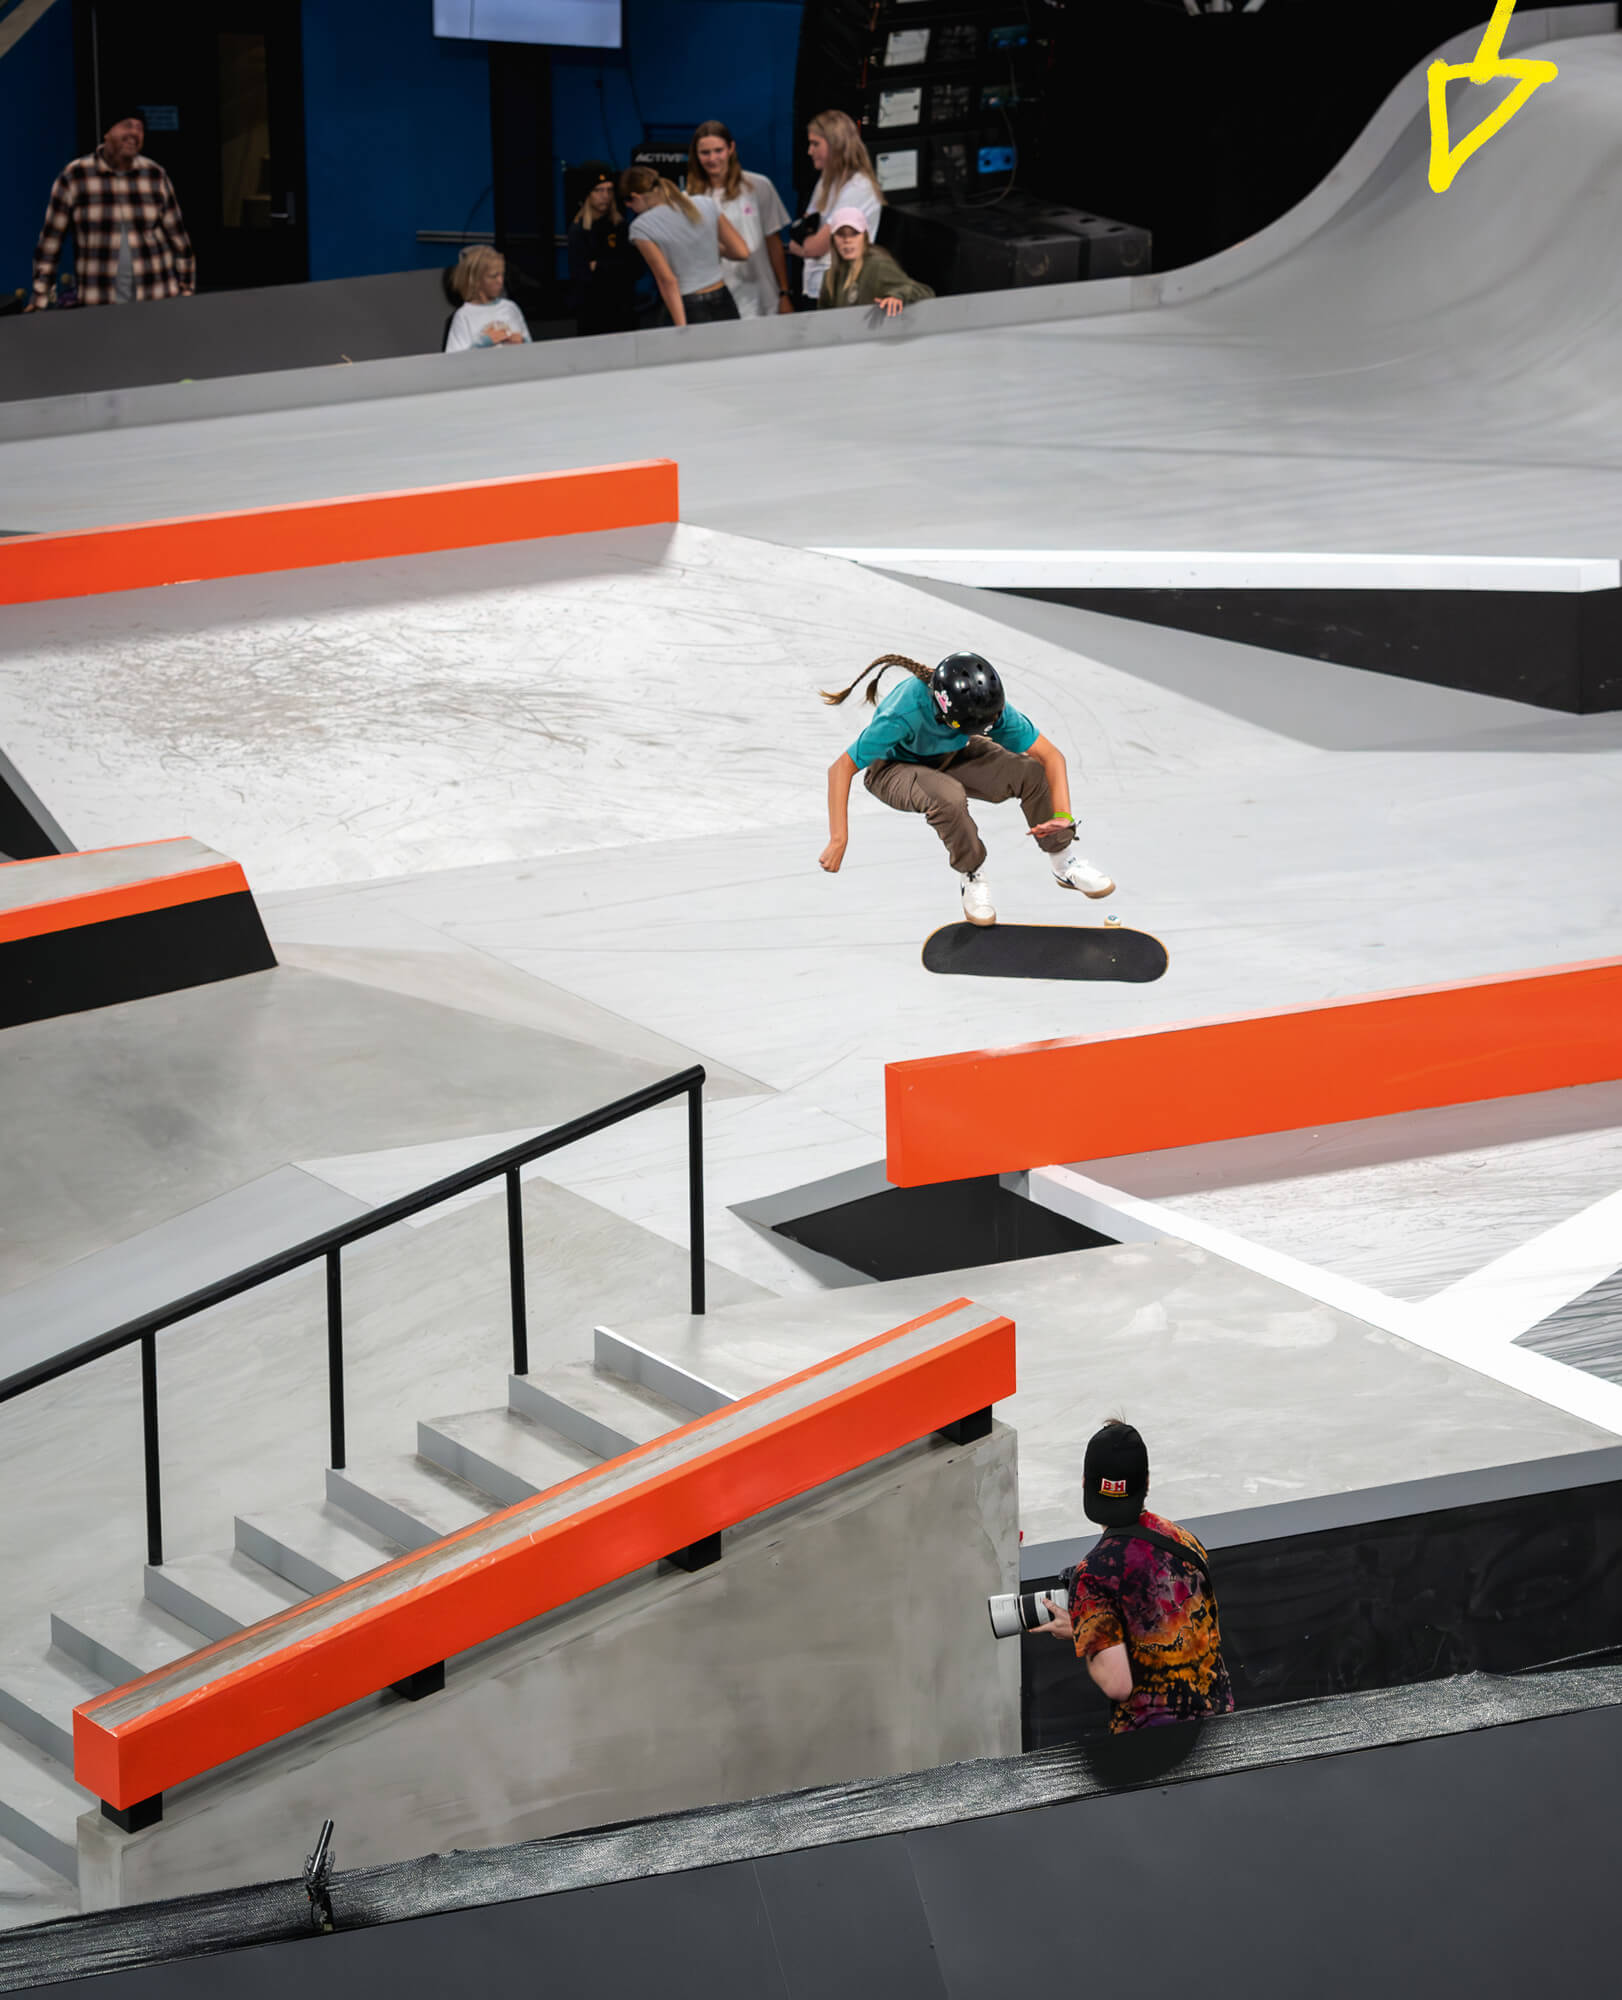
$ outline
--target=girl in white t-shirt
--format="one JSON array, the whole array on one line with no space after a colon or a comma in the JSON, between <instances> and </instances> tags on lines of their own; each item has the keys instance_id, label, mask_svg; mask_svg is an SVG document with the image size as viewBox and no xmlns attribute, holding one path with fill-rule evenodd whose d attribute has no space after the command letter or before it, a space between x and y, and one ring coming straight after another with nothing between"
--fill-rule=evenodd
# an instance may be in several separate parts
<instances>
[{"instance_id":1,"label":"girl in white t-shirt","mask_svg":"<svg viewBox=\"0 0 1622 2000\"><path fill-rule=\"evenodd\" d=\"M451 319L445 342L445 353L509 344L526 344L529 340L527 325L519 308L504 297L505 263L502 253L485 244L463 249L451 278L452 287L464 302Z\"/></svg>"},{"instance_id":2,"label":"girl in white t-shirt","mask_svg":"<svg viewBox=\"0 0 1622 2000\"><path fill-rule=\"evenodd\" d=\"M713 119L697 126L690 145L686 184L688 193L710 195L749 249L748 261L725 265L722 275L743 319L793 311L781 233L791 220L770 178L741 170L733 135L724 123Z\"/></svg>"},{"instance_id":3,"label":"girl in white t-shirt","mask_svg":"<svg viewBox=\"0 0 1622 2000\"><path fill-rule=\"evenodd\" d=\"M815 305L830 261L832 244L827 218L838 208L860 209L866 219L868 240L876 241L884 197L878 186L872 162L854 121L842 110L828 110L810 120L807 153L819 175L806 212L821 217L818 229L799 242L790 241L790 253L804 258L802 285L806 301Z\"/></svg>"}]
</instances>

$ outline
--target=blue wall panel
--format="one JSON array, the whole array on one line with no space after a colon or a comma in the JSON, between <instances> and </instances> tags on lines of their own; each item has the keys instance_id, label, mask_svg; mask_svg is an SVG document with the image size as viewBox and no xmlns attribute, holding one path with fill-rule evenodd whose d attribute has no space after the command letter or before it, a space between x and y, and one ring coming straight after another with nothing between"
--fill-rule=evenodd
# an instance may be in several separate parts
<instances>
[{"instance_id":1,"label":"blue wall panel","mask_svg":"<svg viewBox=\"0 0 1622 2000\"><path fill-rule=\"evenodd\" d=\"M303 24L311 280L439 266L454 260L454 248L416 244L417 230L490 226L491 156L487 44L436 38L432 30L432 0L397 0L385 10L370 0L303 0Z\"/></svg>"},{"instance_id":2,"label":"blue wall panel","mask_svg":"<svg viewBox=\"0 0 1622 2000\"><path fill-rule=\"evenodd\" d=\"M400 0L384 12L371 0L302 0L311 279L428 268L453 261L452 248L416 243L417 230L491 226L488 45L434 37L431 0ZM791 206L797 138L791 124L801 0L625 0L626 47L612 56L560 50L554 57L554 132L560 225L562 164L606 156L622 164L648 125L684 135L698 121L717 116L733 127L746 166L769 175ZM71 0L57 0L0 65L0 291L28 283L31 253L53 177L76 150Z\"/></svg>"},{"instance_id":3,"label":"blue wall panel","mask_svg":"<svg viewBox=\"0 0 1622 2000\"><path fill-rule=\"evenodd\" d=\"M0 62L0 288L5 294L31 283L32 253L56 174L77 153L71 0L57 0ZM71 251L64 253L64 268L71 264ZM0 5L0 23L8 10Z\"/></svg>"},{"instance_id":4,"label":"blue wall panel","mask_svg":"<svg viewBox=\"0 0 1622 2000\"><path fill-rule=\"evenodd\" d=\"M797 147L792 121L794 82L802 0L624 0L625 48L603 59L567 50L554 54L554 150L561 164L604 158L622 165L648 125L684 137L700 121L718 117L733 130L744 166L769 175L792 210L793 170Z\"/></svg>"}]
</instances>

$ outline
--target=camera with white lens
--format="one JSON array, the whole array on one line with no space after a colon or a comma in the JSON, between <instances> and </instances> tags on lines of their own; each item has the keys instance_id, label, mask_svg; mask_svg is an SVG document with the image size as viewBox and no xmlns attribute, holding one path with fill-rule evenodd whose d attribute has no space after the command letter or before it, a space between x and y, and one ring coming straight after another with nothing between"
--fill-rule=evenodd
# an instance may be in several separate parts
<instances>
[{"instance_id":1,"label":"camera with white lens","mask_svg":"<svg viewBox=\"0 0 1622 2000\"><path fill-rule=\"evenodd\" d=\"M1057 1585L1040 1590L992 1595L987 1601L992 1632L999 1639L1017 1637L1022 1633L1035 1631L1053 1622L1055 1614L1049 1598L1067 1605L1074 1571L1066 1570Z\"/></svg>"}]
</instances>

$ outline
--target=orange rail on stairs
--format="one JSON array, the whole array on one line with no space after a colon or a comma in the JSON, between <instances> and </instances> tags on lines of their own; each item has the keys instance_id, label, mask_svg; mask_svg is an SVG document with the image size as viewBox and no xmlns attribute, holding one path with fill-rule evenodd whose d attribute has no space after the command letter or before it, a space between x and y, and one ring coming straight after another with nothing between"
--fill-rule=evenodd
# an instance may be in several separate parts
<instances>
[{"instance_id":1,"label":"orange rail on stairs","mask_svg":"<svg viewBox=\"0 0 1622 2000\"><path fill-rule=\"evenodd\" d=\"M230 1760L788 1499L818 1487L1011 1395L1015 1389L1014 1324L960 1298L470 1527L79 1707L74 1714L75 1778L113 1808L131 1809L185 1779ZM626 1482L618 1476L635 1461L646 1461L647 1477ZM845 1372L821 1394L820 1378ZM559 1496L573 1508L557 1519Z\"/></svg>"}]
</instances>

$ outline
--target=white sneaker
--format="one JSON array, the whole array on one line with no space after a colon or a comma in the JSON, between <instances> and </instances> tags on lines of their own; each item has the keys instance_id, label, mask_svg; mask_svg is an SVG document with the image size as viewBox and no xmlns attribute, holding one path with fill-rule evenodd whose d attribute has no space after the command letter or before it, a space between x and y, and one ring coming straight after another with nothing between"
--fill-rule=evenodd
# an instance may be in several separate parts
<instances>
[{"instance_id":1,"label":"white sneaker","mask_svg":"<svg viewBox=\"0 0 1622 2000\"><path fill-rule=\"evenodd\" d=\"M980 926L990 926L996 923L996 914L989 888L980 872L961 877L962 910L965 921Z\"/></svg>"},{"instance_id":2,"label":"white sneaker","mask_svg":"<svg viewBox=\"0 0 1622 2000\"><path fill-rule=\"evenodd\" d=\"M1093 900L1109 896L1115 889L1115 882L1081 855L1073 845L1049 857L1055 882L1062 888L1077 890Z\"/></svg>"}]
</instances>

